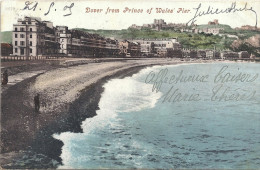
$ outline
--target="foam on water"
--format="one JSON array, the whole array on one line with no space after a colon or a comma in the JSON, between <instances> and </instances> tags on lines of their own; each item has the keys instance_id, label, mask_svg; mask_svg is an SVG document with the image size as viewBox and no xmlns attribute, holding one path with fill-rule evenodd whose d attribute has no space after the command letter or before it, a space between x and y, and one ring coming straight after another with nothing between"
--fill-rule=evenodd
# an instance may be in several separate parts
<instances>
[{"instance_id":1,"label":"foam on water","mask_svg":"<svg viewBox=\"0 0 260 170\"><path fill-rule=\"evenodd\" d=\"M129 112L139 111L143 109L149 108L153 108L160 97L161 93L154 94L150 93L151 85L149 85L142 83L130 78L126 78L122 80L120 79L114 79L110 81L104 85L105 90L100 100L99 105L100 110L97 111L97 116L93 117L94 118L86 119L82 124L82 126L84 133L90 133L93 129L102 128L107 125L112 126L118 114L118 113ZM132 100L134 102L128 102Z\"/></svg>"},{"instance_id":2,"label":"foam on water","mask_svg":"<svg viewBox=\"0 0 260 170\"><path fill-rule=\"evenodd\" d=\"M60 134L54 134L53 137L57 139L61 140L66 143L62 149L63 151L61 156L64 161L68 161L78 159L75 161L90 161L92 156L87 154L83 156L75 158L76 157L71 155L70 144L72 144L70 139L77 139L77 141L83 140L87 137L90 143L94 142L95 144L95 139L100 138L95 133L100 130L101 131L108 128L110 129L114 129L114 133L120 133L124 127L123 125L119 124L120 120L117 119L118 114L122 114L127 112L131 112L140 111L149 108L153 108L156 104L157 100L161 97L161 93L150 93L150 89L152 88L152 85L139 82L132 78L128 77L123 79L114 79L110 81L104 85L105 90L100 100L99 105L100 110L97 111L97 116L90 118L86 119L82 124L83 134L79 134L67 132ZM135 141L133 141L133 146L138 146L139 144ZM72 168L66 165L59 168ZM102 149L102 147L98 147L98 149ZM118 142L113 144L119 144ZM135 102L128 102L133 101ZM81 167L84 168L84 166Z\"/></svg>"},{"instance_id":3,"label":"foam on water","mask_svg":"<svg viewBox=\"0 0 260 170\"><path fill-rule=\"evenodd\" d=\"M253 83L245 83L229 84L235 88L244 86L248 89L256 89L257 92L254 100L246 101L228 102L224 101L218 102L203 100L196 102L162 103L160 99L169 87L166 85L157 93L151 91L153 85L144 83L145 78L150 71L159 72L160 69L167 67L170 73L177 74L180 70L184 70L186 74L208 74L213 75L225 64L197 64L195 65L167 66L157 66L144 69L131 77L127 77L123 79L113 79L104 85L104 90L99 103L99 109L95 117L86 119L82 124L83 133L75 133L67 132L53 135L57 139L62 140L64 144L61 157L63 161L64 165L58 168L241 168L255 168L260 166L260 146L259 148L260 128L259 124L260 118L259 112L260 108L259 102L260 98L259 91L260 83L259 78ZM207 84L195 83L177 84L175 86L184 92L193 92L193 86L199 91L202 97L207 98L212 93L211 89L214 85L212 76ZM259 64L251 64L247 63L239 64L235 64L229 63L230 73L234 73L238 70L251 74L260 73L259 68Z\"/></svg>"}]
</instances>

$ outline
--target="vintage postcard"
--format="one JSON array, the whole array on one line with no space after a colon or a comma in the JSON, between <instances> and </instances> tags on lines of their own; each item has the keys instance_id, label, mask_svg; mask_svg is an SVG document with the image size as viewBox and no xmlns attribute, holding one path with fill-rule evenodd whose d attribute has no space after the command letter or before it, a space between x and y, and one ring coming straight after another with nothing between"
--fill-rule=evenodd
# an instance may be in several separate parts
<instances>
[{"instance_id":1,"label":"vintage postcard","mask_svg":"<svg viewBox=\"0 0 260 170\"><path fill-rule=\"evenodd\" d=\"M168 169L258 169L260 165L260 13L260 0L241 1L169 0L108 0L1 0L1 90L0 167L6 169Z\"/></svg>"}]
</instances>

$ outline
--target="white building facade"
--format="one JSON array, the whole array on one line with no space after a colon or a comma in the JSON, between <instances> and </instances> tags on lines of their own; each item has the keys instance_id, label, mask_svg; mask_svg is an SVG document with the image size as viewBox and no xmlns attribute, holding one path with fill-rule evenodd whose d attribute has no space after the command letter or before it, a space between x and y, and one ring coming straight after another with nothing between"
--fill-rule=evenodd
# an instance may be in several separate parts
<instances>
[{"instance_id":1,"label":"white building facade","mask_svg":"<svg viewBox=\"0 0 260 170\"><path fill-rule=\"evenodd\" d=\"M34 56L51 54L55 54L58 52L57 48L57 44L55 35L55 31L52 26L52 22L42 21L39 18L25 17L24 20L20 19L19 18L17 24L14 24L13 27L12 43L13 45L13 55L22 56Z\"/></svg>"}]
</instances>

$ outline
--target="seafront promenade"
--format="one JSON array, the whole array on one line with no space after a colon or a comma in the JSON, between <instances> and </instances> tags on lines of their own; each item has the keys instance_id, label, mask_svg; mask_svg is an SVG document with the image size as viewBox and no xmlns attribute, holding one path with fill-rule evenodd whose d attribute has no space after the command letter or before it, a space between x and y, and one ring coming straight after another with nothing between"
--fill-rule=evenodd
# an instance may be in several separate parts
<instances>
[{"instance_id":1,"label":"seafront promenade","mask_svg":"<svg viewBox=\"0 0 260 170\"><path fill-rule=\"evenodd\" d=\"M32 152L45 155L49 158L54 160L61 161L59 157L63 143L51 137L55 133L59 133L69 131L81 132L80 123L88 117L95 116L95 112L98 108L98 104L103 88L103 84L108 80L112 78L120 78L134 74L144 67L156 65L166 65L182 63L187 63L187 61L182 61L179 59L163 59L159 58L147 59L124 59L114 58L104 59L100 58L96 59L67 59L60 60L52 60L20 62L4 62L1 66L2 71L7 69L9 73L9 82L6 86L2 86L1 117L1 151L6 155L2 157L11 157L8 159L0 159L2 165L9 165L12 161L13 157L20 156L25 156L21 152L25 153ZM33 98L38 92L40 95L40 113L35 113L34 109ZM188 61L189 63L204 62L211 62L209 61ZM56 167L48 164L46 167ZM82 106L83 101L88 104ZM77 113L86 113L80 115Z\"/></svg>"},{"instance_id":2,"label":"seafront promenade","mask_svg":"<svg viewBox=\"0 0 260 170\"><path fill-rule=\"evenodd\" d=\"M75 132L82 132L81 126L81 122L88 118L95 116L98 109L98 105L103 89L104 83L113 78L122 78L136 73L143 68L156 65L169 65L199 63L224 63L233 61L195 60L189 60L165 58L133 58L129 59L117 58L98 58L94 59L66 58L57 60L52 59L40 61L6 62L2 63L1 67L1 71L8 70L9 74L9 83L2 87L1 94L2 98L1 119L1 148L2 154L0 157L0 164L13 168L21 166L12 161L15 157L15 160L23 160L23 157L29 153L32 157L38 154L42 154L47 161L46 165L35 163L35 159L33 158L34 163L30 163L24 164L25 167L40 168L54 168L61 163L60 155L63 143L53 138L52 135L56 133L60 133L68 131ZM40 95L40 109L39 113L35 113L34 108L33 98L38 92ZM52 162L58 161L54 165Z\"/></svg>"}]
</instances>

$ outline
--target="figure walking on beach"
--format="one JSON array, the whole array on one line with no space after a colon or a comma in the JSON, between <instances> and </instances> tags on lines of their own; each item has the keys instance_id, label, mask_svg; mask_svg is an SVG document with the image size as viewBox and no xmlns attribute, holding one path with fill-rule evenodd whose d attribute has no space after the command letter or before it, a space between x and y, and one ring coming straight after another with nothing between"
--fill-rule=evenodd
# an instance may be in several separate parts
<instances>
[{"instance_id":1,"label":"figure walking on beach","mask_svg":"<svg viewBox=\"0 0 260 170\"><path fill-rule=\"evenodd\" d=\"M40 96L37 92L37 94L34 98L35 110L37 112L39 112L40 106Z\"/></svg>"},{"instance_id":2,"label":"figure walking on beach","mask_svg":"<svg viewBox=\"0 0 260 170\"><path fill-rule=\"evenodd\" d=\"M6 85L8 82L8 73L6 69L3 74L3 76L2 85Z\"/></svg>"}]
</instances>

